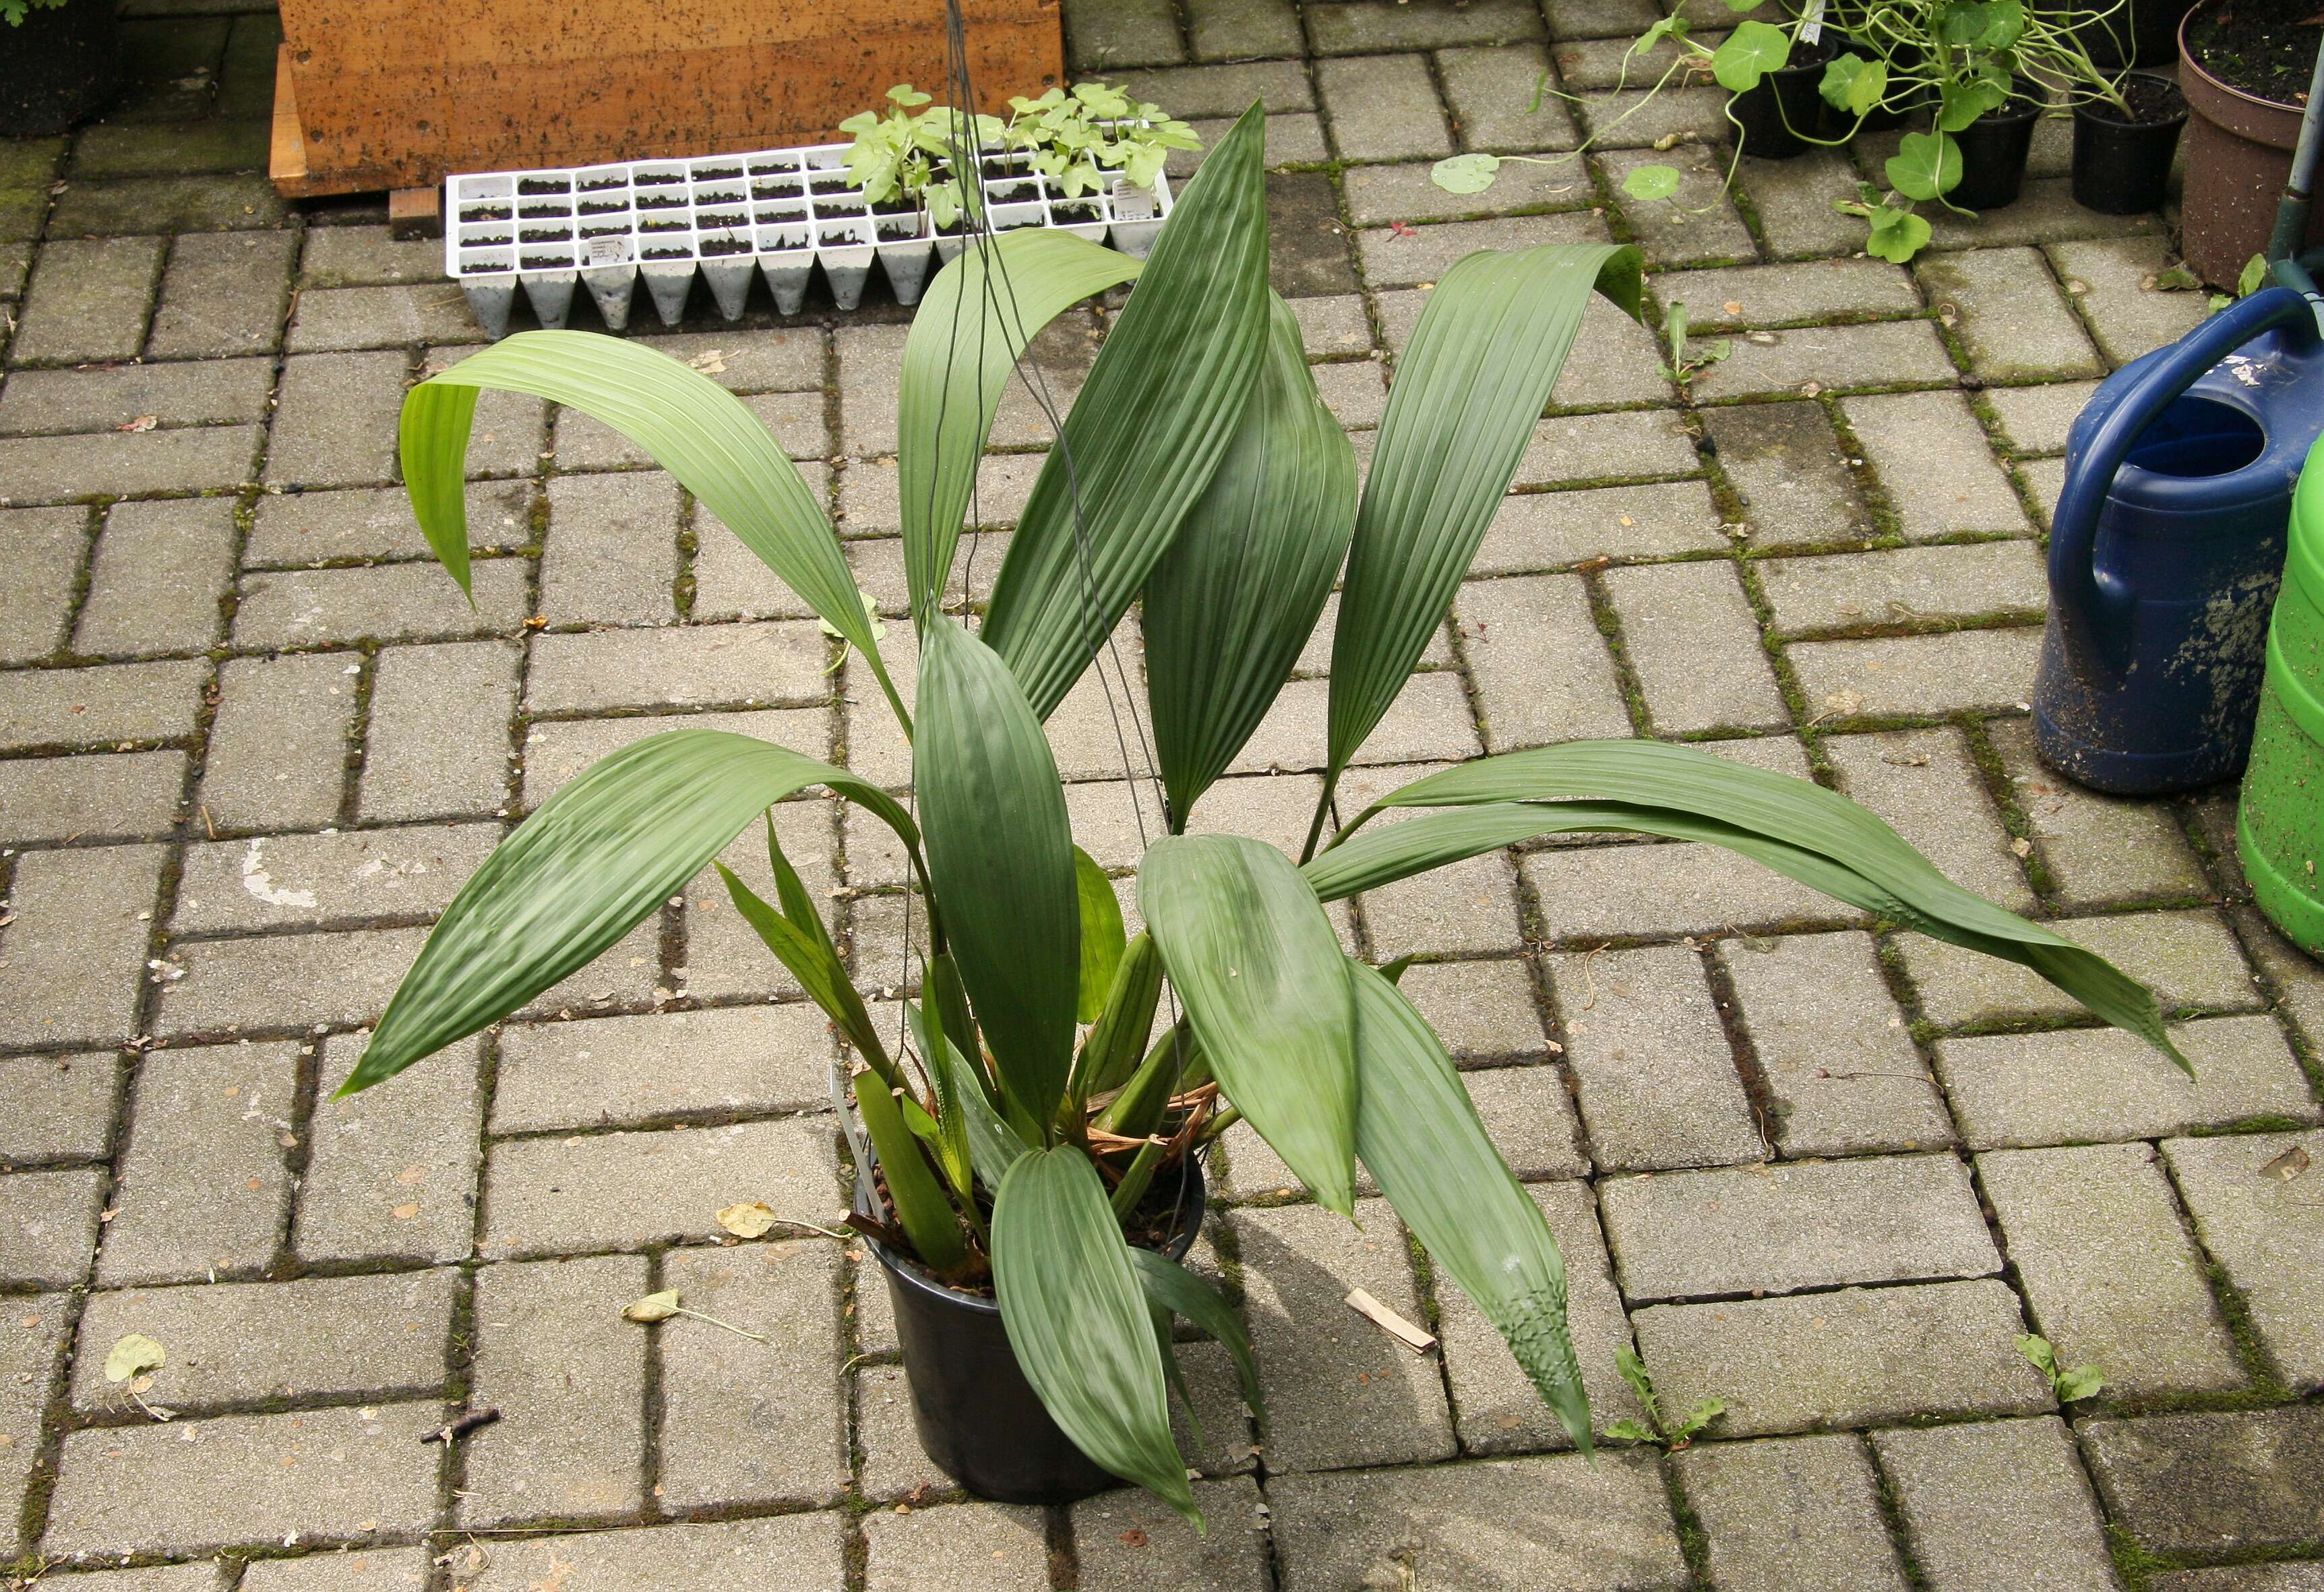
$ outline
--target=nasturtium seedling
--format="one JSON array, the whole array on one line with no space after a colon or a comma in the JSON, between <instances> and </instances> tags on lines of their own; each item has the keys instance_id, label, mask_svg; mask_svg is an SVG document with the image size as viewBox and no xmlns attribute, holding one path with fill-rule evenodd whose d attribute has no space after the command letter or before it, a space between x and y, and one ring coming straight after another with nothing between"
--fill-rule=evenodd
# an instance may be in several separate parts
<instances>
[{"instance_id":1,"label":"nasturtium seedling","mask_svg":"<svg viewBox=\"0 0 2324 1592\"><path fill-rule=\"evenodd\" d=\"M1947 133L1908 133L1902 138L1898 153L1886 161L1886 173L1892 188L1913 200L1933 200L1958 185L1963 170L1960 145Z\"/></svg>"},{"instance_id":2,"label":"nasturtium seedling","mask_svg":"<svg viewBox=\"0 0 2324 1592\"><path fill-rule=\"evenodd\" d=\"M1483 152L1472 152L1453 156L1436 162L1431 169L1431 180L1444 191L1463 195L1481 192L1492 184L1501 162L1497 156Z\"/></svg>"},{"instance_id":3,"label":"nasturtium seedling","mask_svg":"<svg viewBox=\"0 0 2324 1592\"><path fill-rule=\"evenodd\" d=\"M1743 93L1757 87L1765 74L1785 66L1792 40L1779 27L1755 20L1742 21L1712 54L1711 68L1715 80L1733 93Z\"/></svg>"},{"instance_id":4,"label":"nasturtium seedling","mask_svg":"<svg viewBox=\"0 0 2324 1592\"><path fill-rule=\"evenodd\" d=\"M1623 189L1631 198L1649 201L1669 198L1678 190L1682 174L1675 169L1667 165L1651 164L1634 169L1624 179Z\"/></svg>"},{"instance_id":5,"label":"nasturtium seedling","mask_svg":"<svg viewBox=\"0 0 2324 1592\"><path fill-rule=\"evenodd\" d=\"M1876 257L1900 264L1909 262L1930 239L1932 230L1927 220L1909 211L1886 206L1875 207L1868 218L1870 226L1866 250Z\"/></svg>"}]
</instances>

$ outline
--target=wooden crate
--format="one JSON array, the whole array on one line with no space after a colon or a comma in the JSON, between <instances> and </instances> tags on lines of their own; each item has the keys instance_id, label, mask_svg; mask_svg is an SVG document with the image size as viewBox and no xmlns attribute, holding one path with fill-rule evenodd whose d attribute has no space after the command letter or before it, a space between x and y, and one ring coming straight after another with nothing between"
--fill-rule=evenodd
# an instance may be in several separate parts
<instances>
[{"instance_id":1,"label":"wooden crate","mask_svg":"<svg viewBox=\"0 0 2324 1592\"><path fill-rule=\"evenodd\" d=\"M278 70L272 178L286 197L435 186L450 171L585 164L607 160L706 154L831 140L843 117L880 105L889 86L908 81L941 97L948 51L942 0L280 0L285 35ZM964 0L969 66L988 112L1063 80L1059 0Z\"/></svg>"}]
</instances>

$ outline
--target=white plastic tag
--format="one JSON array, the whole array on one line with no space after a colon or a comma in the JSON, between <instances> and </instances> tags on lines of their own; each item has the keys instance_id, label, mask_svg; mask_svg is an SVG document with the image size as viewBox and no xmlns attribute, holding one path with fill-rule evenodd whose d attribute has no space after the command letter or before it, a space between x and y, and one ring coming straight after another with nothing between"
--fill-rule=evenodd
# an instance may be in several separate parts
<instances>
[{"instance_id":1,"label":"white plastic tag","mask_svg":"<svg viewBox=\"0 0 2324 1592\"><path fill-rule=\"evenodd\" d=\"M1111 187L1110 197L1115 219L1127 222L1152 220L1157 208L1152 190L1130 183L1125 178L1117 178Z\"/></svg>"}]
</instances>

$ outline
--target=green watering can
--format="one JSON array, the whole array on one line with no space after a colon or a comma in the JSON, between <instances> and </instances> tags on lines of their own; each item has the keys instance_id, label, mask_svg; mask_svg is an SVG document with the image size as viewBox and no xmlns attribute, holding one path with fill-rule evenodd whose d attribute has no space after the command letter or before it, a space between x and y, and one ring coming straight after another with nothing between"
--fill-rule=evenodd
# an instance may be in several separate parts
<instances>
[{"instance_id":1,"label":"green watering can","mask_svg":"<svg viewBox=\"0 0 2324 1592\"><path fill-rule=\"evenodd\" d=\"M2237 818L2237 850L2257 904L2287 936L2310 955L2324 958L2324 438L2309 454L2292 502L2286 573L2270 626L2261 701Z\"/></svg>"}]
</instances>

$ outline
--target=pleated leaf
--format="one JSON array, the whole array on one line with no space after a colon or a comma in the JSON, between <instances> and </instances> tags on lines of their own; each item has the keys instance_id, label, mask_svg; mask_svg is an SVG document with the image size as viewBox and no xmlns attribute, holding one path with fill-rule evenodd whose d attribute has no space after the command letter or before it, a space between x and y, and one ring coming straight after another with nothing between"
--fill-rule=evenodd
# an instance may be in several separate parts
<instances>
[{"instance_id":1,"label":"pleated leaf","mask_svg":"<svg viewBox=\"0 0 2324 1592\"><path fill-rule=\"evenodd\" d=\"M1200 1528L1202 1521L1170 1431L1166 1374L1142 1285L1097 1172L1083 1151L1069 1145L1023 1155L1002 1180L991 1219L993 1275L1003 1322L1019 1367L1058 1426L1090 1459L1119 1476L1145 1486Z\"/></svg>"},{"instance_id":2,"label":"pleated leaf","mask_svg":"<svg viewBox=\"0 0 2324 1592\"><path fill-rule=\"evenodd\" d=\"M1497 1151L1442 1044L1402 992L1379 974L1352 959L1348 965L1357 1008L1356 1045L1362 1103L1358 1118L1357 1151L1392 1206L1440 1267L1455 1278L1501 1337L1582 1454L1592 1449L1589 1408L1566 1320L1567 1285L1561 1257L1543 1215Z\"/></svg>"},{"instance_id":3,"label":"pleated leaf","mask_svg":"<svg viewBox=\"0 0 2324 1592\"><path fill-rule=\"evenodd\" d=\"M1636 249L1599 245L1550 245L1521 251L1473 253L1454 264L1431 293L1397 369L1358 515L1336 623L1331 674L1327 767L1334 781L1397 696L1451 603L1502 499L1582 323L1591 292L1599 289L1635 316L1639 299L1642 263Z\"/></svg>"},{"instance_id":4,"label":"pleated leaf","mask_svg":"<svg viewBox=\"0 0 2324 1592\"><path fill-rule=\"evenodd\" d=\"M1352 1214L1352 1164L1357 1086L1352 1044L1353 1016L1342 952L1315 893L1282 852L1259 842L1222 834L1163 838L1147 851L1139 873L1139 906L1197 1039L1224 1093L1327 1208Z\"/></svg>"},{"instance_id":5,"label":"pleated leaf","mask_svg":"<svg viewBox=\"0 0 2324 1592\"><path fill-rule=\"evenodd\" d=\"M1038 717L1054 711L1133 599L1231 443L1264 354L1268 318L1262 115L1255 106L1209 153L1158 235L1151 255L1102 346L1032 490L995 583L983 636L1016 674Z\"/></svg>"},{"instance_id":6,"label":"pleated leaf","mask_svg":"<svg viewBox=\"0 0 2324 1592\"><path fill-rule=\"evenodd\" d=\"M1348 546L1356 500L1356 470L1348 437L1315 392L1296 318L1271 292L1268 354L1230 450L1143 588L1142 621L1155 744L1174 824L1182 830L1195 801L1223 773L1268 712L1315 626Z\"/></svg>"},{"instance_id":7,"label":"pleated leaf","mask_svg":"<svg viewBox=\"0 0 2324 1592\"><path fill-rule=\"evenodd\" d=\"M2154 995L2098 954L1957 886L1877 816L1845 797L1812 783L1739 765L1687 747L1636 740L1577 742L1477 759L1392 791L1355 820L1358 825L1384 806L1490 806L1511 803L1620 804L1655 816L1653 824L1590 825L1678 833L1686 821L1725 826L1728 836L1706 829L1689 834L1741 852L1837 897L1930 935L2029 967L2108 1022L2134 1033L2191 1072L2165 1030ZM1536 833L1563 826L1551 808Z\"/></svg>"},{"instance_id":8,"label":"pleated leaf","mask_svg":"<svg viewBox=\"0 0 2324 1592\"><path fill-rule=\"evenodd\" d=\"M1125 949L1126 933L1120 904L1107 874L1077 845L1073 850L1081 927L1081 945L1076 1008L1076 1021L1093 1024L1101 1017Z\"/></svg>"},{"instance_id":9,"label":"pleated leaf","mask_svg":"<svg viewBox=\"0 0 2324 1592\"><path fill-rule=\"evenodd\" d=\"M936 900L963 985L991 1053L1012 1120L1047 1125L1063 1094L1073 1054L1080 964L1080 917L1072 842L1062 787L1042 727L1007 668L993 652L951 619L931 615L923 638L914 773Z\"/></svg>"},{"instance_id":10,"label":"pleated leaf","mask_svg":"<svg viewBox=\"0 0 2324 1592\"><path fill-rule=\"evenodd\" d=\"M513 335L429 379L406 394L399 429L402 465L413 509L432 549L466 592L469 584L464 466L478 388L523 392L581 410L634 441L725 524L750 550L870 662L884 689L895 699L861 594L829 521L797 468L743 402L696 370L637 343L602 335L567 331L535 331Z\"/></svg>"},{"instance_id":11,"label":"pleated leaf","mask_svg":"<svg viewBox=\"0 0 2324 1592\"><path fill-rule=\"evenodd\" d=\"M1248 1334L1241 1318L1213 1283L1158 1252L1132 1247L1130 1252L1150 1305L1186 1319L1227 1348L1235 1365L1246 1403L1264 1426L1264 1403Z\"/></svg>"},{"instance_id":12,"label":"pleated leaf","mask_svg":"<svg viewBox=\"0 0 2324 1592\"><path fill-rule=\"evenodd\" d=\"M916 619L930 592L940 592L948 577L973 485L975 469L1016 358L1043 327L1074 303L1138 276L1140 263L1120 253L1056 230L1026 229L997 235L964 251L937 273L917 309L903 351L899 413L899 489L908 589Z\"/></svg>"},{"instance_id":13,"label":"pleated leaf","mask_svg":"<svg viewBox=\"0 0 2324 1592\"><path fill-rule=\"evenodd\" d=\"M988 1189L997 1191L1007 1171L1028 1147L1021 1136L999 1116L974 1079L974 1069L946 1034L942 1046L936 1045L921 1008L907 1004L910 1031L948 1109L959 1110L973 1169Z\"/></svg>"},{"instance_id":14,"label":"pleated leaf","mask_svg":"<svg viewBox=\"0 0 2324 1592\"><path fill-rule=\"evenodd\" d=\"M612 945L693 877L763 808L812 785L825 786L881 816L916 851L919 839L911 819L888 795L847 771L752 738L724 731L687 729L650 736L604 758L567 784L504 840L457 893L402 980L342 1094L367 1087L512 1012Z\"/></svg>"},{"instance_id":15,"label":"pleated leaf","mask_svg":"<svg viewBox=\"0 0 2324 1592\"><path fill-rule=\"evenodd\" d=\"M877 1073L867 1072L857 1074L853 1085L858 1114L873 1143L898 1222L922 1263L940 1275L954 1270L965 1257L966 1248L956 1214L908 1125L896 1097Z\"/></svg>"}]
</instances>

